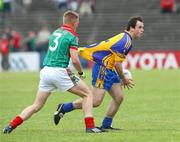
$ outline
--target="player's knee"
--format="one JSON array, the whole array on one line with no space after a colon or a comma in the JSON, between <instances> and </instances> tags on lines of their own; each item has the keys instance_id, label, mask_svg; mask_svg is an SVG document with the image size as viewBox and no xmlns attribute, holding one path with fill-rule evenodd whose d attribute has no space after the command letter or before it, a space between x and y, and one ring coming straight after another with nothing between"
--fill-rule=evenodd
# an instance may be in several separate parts
<instances>
[{"instance_id":1,"label":"player's knee","mask_svg":"<svg viewBox=\"0 0 180 142\"><path fill-rule=\"evenodd\" d=\"M86 92L83 93L84 98L85 97L92 98L92 93L90 89L87 89Z\"/></svg>"},{"instance_id":2,"label":"player's knee","mask_svg":"<svg viewBox=\"0 0 180 142\"><path fill-rule=\"evenodd\" d=\"M88 92L86 92L87 94L92 96L92 92L89 88L85 90Z\"/></svg>"},{"instance_id":3,"label":"player's knee","mask_svg":"<svg viewBox=\"0 0 180 142\"><path fill-rule=\"evenodd\" d=\"M93 107L97 107L100 106L102 101L100 100L93 100Z\"/></svg>"},{"instance_id":4,"label":"player's knee","mask_svg":"<svg viewBox=\"0 0 180 142\"><path fill-rule=\"evenodd\" d=\"M117 97L116 97L115 101L117 102L115 103L121 104L123 102L124 98L124 97L125 96L121 95Z\"/></svg>"}]
</instances>

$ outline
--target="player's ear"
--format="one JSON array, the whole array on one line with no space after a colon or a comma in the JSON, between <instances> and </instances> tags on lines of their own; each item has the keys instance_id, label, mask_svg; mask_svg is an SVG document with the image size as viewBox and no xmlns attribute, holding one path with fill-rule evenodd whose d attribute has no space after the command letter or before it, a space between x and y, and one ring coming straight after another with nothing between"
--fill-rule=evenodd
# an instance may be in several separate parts
<instances>
[{"instance_id":1,"label":"player's ear","mask_svg":"<svg viewBox=\"0 0 180 142\"><path fill-rule=\"evenodd\" d=\"M73 20L71 24L73 25L71 26L75 26L78 25L78 21L77 20Z\"/></svg>"},{"instance_id":2,"label":"player's ear","mask_svg":"<svg viewBox=\"0 0 180 142\"><path fill-rule=\"evenodd\" d=\"M131 27L130 26L130 31L134 32L135 28Z\"/></svg>"}]
</instances>

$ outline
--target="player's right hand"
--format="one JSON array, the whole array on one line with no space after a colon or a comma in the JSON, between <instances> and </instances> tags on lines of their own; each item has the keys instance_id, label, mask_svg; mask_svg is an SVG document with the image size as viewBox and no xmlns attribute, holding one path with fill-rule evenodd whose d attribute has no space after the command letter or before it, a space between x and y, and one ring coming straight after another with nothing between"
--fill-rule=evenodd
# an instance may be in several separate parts
<instances>
[{"instance_id":1,"label":"player's right hand","mask_svg":"<svg viewBox=\"0 0 180 142\"><path fill-rule=\"evenodd\" d=\"M79 73L81 72L78 72L78 75L80 79L85 79L86 78L86 74L83 72Z\"/></svg>"},{"instance_id":2,"label":"player's right hand","mask_svg":"<svg viewBox=\"0 0 180 142\"><path fill-rule=\"evenodd\" d=\"M133 88L134 84L132 81L132 79L129 79L125 77L125 78L122 79L123 85L125 89L126 87L129 91L129 89Z\"/></svg>"}]
</instances>

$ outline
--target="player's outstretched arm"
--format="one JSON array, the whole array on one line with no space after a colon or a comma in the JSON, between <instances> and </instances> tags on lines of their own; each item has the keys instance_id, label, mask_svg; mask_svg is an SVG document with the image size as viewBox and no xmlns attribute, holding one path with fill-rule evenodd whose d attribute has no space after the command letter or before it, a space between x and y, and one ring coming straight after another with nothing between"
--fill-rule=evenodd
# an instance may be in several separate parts
<instances>
[{"instance_id":1,"label":"player's outstretched arm","mask_svg":"<svg viewBox=\"0 0 180 142\"><path fill-rule=\"evenodd\" d=\"M79 77L82 79L84 79L86 76L84 72L83 73L83 69L80 62L78 54L78 50L74 49L70 49L70 54L72 61L72 62L74 66L78 72Z\"/></svg>"},{"instance_id":2,"label":"player's outstretched arm","mask_svg":"<svg viewBox=\"0 0 180 142\"><path fill-rule=\"evenodd\" d=\"M129 79L125 76L123 72L122 63L121 62L117 62L116 61L115 66L116 71L122 80L124 88L130 89L133 88L134 84L133 84L131 79Z\"/></svg>"}]
</instances>

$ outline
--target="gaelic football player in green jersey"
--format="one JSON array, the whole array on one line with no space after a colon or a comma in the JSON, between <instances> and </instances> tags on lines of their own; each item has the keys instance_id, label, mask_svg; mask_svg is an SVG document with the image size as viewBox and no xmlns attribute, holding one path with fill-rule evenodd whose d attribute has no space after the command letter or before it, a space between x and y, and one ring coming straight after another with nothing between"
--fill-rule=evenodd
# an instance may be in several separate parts
<instances>
[{"instance_id":1,"label":"gaelic football player in green jersey","mask_svg":"<svg viewBox=\"0 0 180 142\"><path fill-rule=\"evenodd\" d=\"M79 23L79 16L76 12L70 11L64 12L63 21L63 26L54 31L51 35L49 41L49 48L46 56L44 62L44 68L40 72L40 79L39 86L34 103L26 108L10 122L8 126L3 129L3 133L9 133L18 126L24 121L30 118L34 113L39 111L43 106L53 90L57 89L61 91L68 91L81 97L83 100L82 106L85 117L84 119L86 127L86 132L91 133L98 133L103 131L95 126L92 111L92 93L88 86L80 79L86 77L81 66L78 55L78 38L76 33L75 33ZM70 56L73 63L78 72L79 77L75 76L68 67ZM64 114L59 113L56 117L59 117ZM71 109L70 107L74 107L70 105L67 109Z\"/></svg>"}]
</instances>

